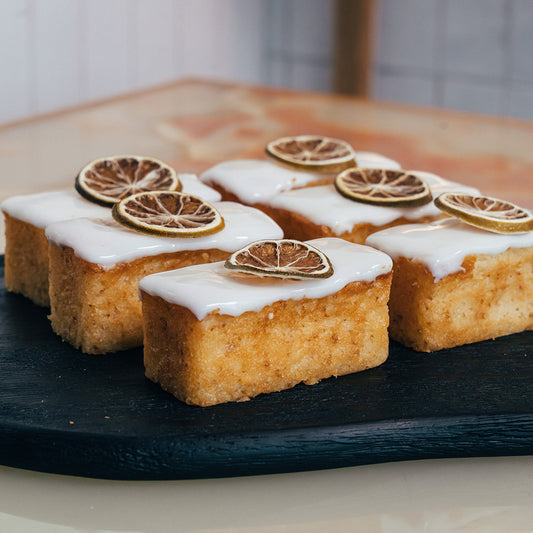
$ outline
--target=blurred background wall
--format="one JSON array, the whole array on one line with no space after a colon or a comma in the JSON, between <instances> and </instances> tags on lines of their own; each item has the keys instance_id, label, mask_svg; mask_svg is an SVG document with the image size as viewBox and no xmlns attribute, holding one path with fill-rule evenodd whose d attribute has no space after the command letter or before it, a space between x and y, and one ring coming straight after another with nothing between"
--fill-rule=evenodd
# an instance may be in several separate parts
<instances>
[{"instance_id":1,"label":"blurred background wall","mask_svg":"<svg viewBox=\"0 0 533 533\"><path fill-rule=\"evenodd\" d=\"M44 113L167 83L182 77L201 76L241 82L320 91L348 92L379 99L533 119L533 0L0 0L0 125Z\"/></svg>"}]
</instances>

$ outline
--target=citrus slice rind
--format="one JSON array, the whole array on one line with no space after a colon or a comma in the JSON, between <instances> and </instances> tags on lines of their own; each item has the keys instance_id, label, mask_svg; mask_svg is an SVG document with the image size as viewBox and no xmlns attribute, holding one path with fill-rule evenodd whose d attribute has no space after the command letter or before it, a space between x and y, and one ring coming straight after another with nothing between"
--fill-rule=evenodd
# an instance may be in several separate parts
<instances>
[{"instance_id":1,"label":"citrus slice rind","mask_svg":"<svg viewBox=\"0 0 533 533\"><path fill-rule=\"evenodd\" d=\"M278 240L262 240L254 242L235 252L225 261L225 267L239 272L253 274L264 277L288 278L292 279L327 278L333 274L333 268L327 256L319 250L303 242L290 239L282 239Z\"/></svg>"},{"instance_id":2,"label":"citrus slice rind","mask_svg":"<svg viewBox=\"0 0 533 533\"><path fill-rule=\"evenodd\" d=\"M343 196L351 200L374 205L396 207L417 207L431 202L432 198L431 190L425 181L415 174L400 170L368 168L350 168L337 175L334 181L335 188Z\"/></svg>"},{"instance_id":3,"label":"citrus slice rind","mask_svg":"<svg viewBox=\"0 0 533 533\"><path fill-rule=\"evenodd\" d=\"M279 138L268 143L265 150L268 155L277 161L296 169L327 173L339 172L344 169L356 166L355 153L353 149L347 142L337 139L315 135L303 135Z\"/></svg>"},{"instance_id":4,"label":"citrus slice rind","mask_svg":"<svg viewBox=\"0 0 533 533\"><path fill-rule=\"evenodd\" d=\"M75 180L75 187L79 194L88 200L103 206L111 206L126 197L139 192L158 190L181 190L181 184L174 169L154 158L131 155L122 155L103 158L92 161L81 170Z\"/></svg>"},{"instance_id":5,"label":"citrus slice rind","mask_svg":"<svg viewBox=\"0 0 533 533\"><path fill-rule=\"evenodd\" d=\"M148 191L132 195L122 200L113 206L112 213L115 220L125 226L141 232L170 237L201 237L221 231L224 227L224 220L216 208L198 196L174 191Z\"/></svg>"},{"instance_id":6,"label":"citrus slice rind","mask_svg":"<svg viewBox=\"0 0 533 533\"><path fill-rule=\"evenodd\" d=\"M442 211L476 227L497 233L522 233L533 231L533 213L509 202L491 197L470 195L462 193L447 192L440 195L434 200L435 205Z\"/></svg>"}]
</instances>

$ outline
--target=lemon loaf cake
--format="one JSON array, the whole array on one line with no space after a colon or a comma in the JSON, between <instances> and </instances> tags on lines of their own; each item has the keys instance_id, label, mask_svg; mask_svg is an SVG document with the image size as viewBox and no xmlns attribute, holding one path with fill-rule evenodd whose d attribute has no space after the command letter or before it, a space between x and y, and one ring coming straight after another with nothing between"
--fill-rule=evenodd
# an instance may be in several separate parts
<instances>
[{"instance_id":1,"label":"lemon loaf cake","mask_svg":"<svg viewBox=\"0 0 533 533\"><path fill-rule=\"evenodd\" d=\"M331 277L312 279L286 279L258 277L228 269L223 262L194 266L145 277L140 283L145 335L144 356L146 376L179 399L189 404L207 406L225 402L246 400L260 394L283 390L300 383L314 384L323 379L364 370L380 365L388 356L388 316L387 303L390 289L392 261L387 255L368 247L333 238L305 242L325 255L333 268Z\"/></svg>"},{"instance_id":2,"label":"lemon loaf cake","mask_svg":"<svg viewBox=\"0 0 533 533\"><path fill-rule=\"evenodd\" d=\"M388 227L417 222L429 222L442 217L443 213L431 202L416 207L399 207L368 204L354 201L342 196L332 184L283 192L273 197L263 206L263 210L281 226L286 237L303 240L332 236L341 238L353 242L363 244L368 235ZM452 182L432 173L420 171L409 172L425 181L433 197L448 191L459 191L477 193L476 189Z\"/></svg>"},{"instance_id":3,"label":"lemon loaf cake","mask_svg":"<svg viewBox=\"0 0 533 533\"><path fill-rule=\"evenodd\" d=\"M221 193L224 200L236 201L260 208L272 198L281 192L293 189L321 185L334 182L335 173L326 174L310 171L302 170L281 165L271 160L233 160L219 163L201 174L200 180L217 190ZM367 168L377 168L400 169L399 163L382 155L370 152L355 152L358 164Z\"/></svg>"},{"instance_id":4,"label":"lemon loaf cake","mask_svg":"<svg viewBox=\"0 0 533 533\"><path fill-rule=\"evenodd\" d=\"M280 238L283 232L271 219L256 209L229 202L214 203L224 222L224 227L215 233L196 237L170 237L145 233L124 227L109 216L105 218L83 218L51 224L46 228L46 236L49 241L51 322L53 330L65 340L86 353L102 353L128 349L142 344L142 327L141 306L138 296L138 283L141 278L151 273L199 263L220 261L245 244L261 238Z\"/></svg>"},{"instance_id":5,"label":"lemon loaf cake","mask_svg":"<svg viewBox=\"0 0 533 533\"><path fill-rule=\"evenodd\" d=\"M45 229L48 224L58 221L87 216L105 216L109 214L109 209L95 204L84 199L74 190L56 191L17 196L5 200L1 205L5 218L5 235L6 239L5 258L5 283L9 291L24 295L40 306L49 306L48 283L48 243L45 237Z\"/></svg>"},{"instance_id":6,"label":"lemon loaf cake","mask_svg":"<svg viewBox=\"0 0 533 533\"><path fill-rule=\"evenodd\" d=\"M472 227L454 217L428 224L404 225L372 234L367 240L367 244L383 251L394 259L394 274L389 305L390 309L390 338L418 351L428 352L462 345L514 333L533 328L533 232L514 234L499 234Z\"/></svg>"},{"instance_id":7,"label":"lemon loaf cake","mask_svg":"<svg viewBox=\"0 0 533 533\"><path fill-rule=\"evenodd\" d=\"M6 200L0 205L5 217L6 246L5 255L5 282L8 290L26 296L38 305L48 307L50 303L48 291L48 245L45 235L45 228L50 224L82 217L98 218L109 215L109 207L98 205L82 197L74 190L63 190L16 196ZM180 174L179 178L184 191L198 195L211 202L220 200L220 193L200 182L196 176L191 174Z\"/></svg>"}]
</instances>

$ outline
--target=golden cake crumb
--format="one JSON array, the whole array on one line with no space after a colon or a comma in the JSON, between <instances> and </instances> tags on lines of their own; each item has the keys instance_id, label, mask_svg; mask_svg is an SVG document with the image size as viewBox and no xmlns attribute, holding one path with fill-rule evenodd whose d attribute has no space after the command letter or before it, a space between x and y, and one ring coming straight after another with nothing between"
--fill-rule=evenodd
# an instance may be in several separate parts
<instances>
[{"instance_id":1,"label":"golden cake crumb","mask_svg":"<svg viewBox=\"0 0 533 533\"><path fill-rule=\"evenodd\" d=\"M249 311L237 316L211 313L201 321L187 308L165 301L161 297L142 292L144 324L144 360L147 377L184 402L202 407L232 401L243 401L258 395L290 388L299 383L313 384L325 378L347 374L378 366L388 357L388 312L387 308L391 279L390 273L379 277L373 282L352 282L336 293L322 298L312 299L277 301L258 312Z\"/></svg>"}]
</instances>

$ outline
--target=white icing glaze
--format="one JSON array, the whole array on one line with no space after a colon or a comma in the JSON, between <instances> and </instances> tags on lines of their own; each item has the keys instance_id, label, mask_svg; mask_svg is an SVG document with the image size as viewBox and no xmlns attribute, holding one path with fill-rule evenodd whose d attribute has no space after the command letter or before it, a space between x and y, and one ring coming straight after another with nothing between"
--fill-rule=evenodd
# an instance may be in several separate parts
<instances>
[{"instance_id":1,"label":"white icing glaze","mask_svg":"<svg viewBox=\"0 0 533 533\"><path fill-rule=\"evenodd\" d=\"M0 205L1 209L13 217L31 224L39 228L43 229L50 224L82 217L88 217L92 218L105 217L110 214L110 208L98 205L85 199L74 189L59 191L54 191L25 195L15 196L7 199ZM221 196L218 192L202 183L194 174L180 174L179 177L183 184L183 191L200 196L209 202L219 201Z\"/></svg>"},{"instance_id":2,"label":"white icing glaze","mask_svg":"<svg viewBox=\"0 0 533 533\"><path fill-rule=\"evenodd\" d=\"M338 193L333 185L327 185L293 190L282 193L270 199L267 204L272 207L282 209L300 214L314 223L321 226L326 226L338 235L351 231L356 224L368 223L378 226L388 224L400 218L405 218L411 221L417 221L424 217L437 217L443 213L431 202L423 206L412 208L402 208L386 207L355 202L344 197ZM480 193L476 189L452 182L427 172L413 171L428 183L434 198L443 192L452 191L462 191L474 194Z\"/></svg>"},{"instance_id":3,"label":"white icing glaze","mask_svg":"<svg viewBox=\"0 0 533 533\"><path fill-rule=\"evenodd\" d=\"M85 199L73 190L44 192L35 194L16 196L7 199L1 205L1 209L13 217L43 229L49 224L56 222L82 217L101 217L109 215L110 209L91 202Z\"/></svg>"},{"instance_id":4,"label":"white icing glaze","mask_svg":"<svg viewBox=\"0 0 533 533\"><path fill-rule=\"evenodd\" d=\"M518 234L497 234L468 225L455 218L450 218L428 224L412 224L389 228L373 234L367 238L367 244L383 251L394 258L402 256L422 263L427 266L437 282L445 276L460 271L465 257L472 254L486 254L495 255L503 252L510 248L520 248L533 246L533 232Z\"/></svg>"},{"instance_id":5,"label":"white icing glaze","mask_svg":"<svg viewBox=\"0 0 533 533\"><path fill-rule=\"evenodd\" d=\"M205 171L200 177L201 181L210 185L217 185L234 194L241 201L248 204L264 203L274 196L281 192L308 185L329 177L333 179L333 175L315 173L294 169L280 165L270 160L233 160L220 163ZM356 152L356 159L359 166L378 167L396 169L401 168L397 162L378 154L370 152Z\"/></svg>"},{"instance_id":6,"label":"white icing glaze","mask_svg":"<svg viewBox=\"0 0 533 533\"><path fill-rule=\"evenodd\" d=\"M213 203L224 219L225 228L215 234L194 238L166 237L142 233L125 227L117 223L110 215L100 218L82 218L50 224L46 229L46 236L49 241L60 246L71 247L76 255L105 269L109 269L121 262L127 262L143 257L188 250L218 249L233 252L253 241L265 238L282 238L283 232L276 223L257 209L232 202Z\"/></svg>"},{"instance_id":7,"label":"white icing glaze","mask_svg":"<svg viewBox=\"0 0 533 533\"><path fill-rule=\"evenodd\" d=\"M398 170L401 169L401 165L396 161L378 153L362 151L356 151L355 155L358 166L364 168L382 168L394 170Z\"/></svg>"},{"instance_id":8,"label":"white icing glaze","mask_svg":"<svg viewBox=\"0 0 533 533\"><path fill-rule=\"evenodd\" d=\"M300 300L304 298L319 298L335 293L352 281L374 281L377 276L390 272L392 265L391 259L386 255L369 247L350 243L336 238L325 238L309 241L309 243L324 252L332 263L335 272L330 278L293 280L273 278L262 278L252 275L240 274L225 268L223 262L192 266L168 272L146 276L140 283L140 289L152 295L159 296L171 303L180 305L190 309L200 321L210 313L218 310L222 314L237 316L248 311L257 311L274 302L284 300Z\"/></svg>"},{"instance_id":9,"label":"white icing glaze","mask_svg":"<svg viewBox=\"0 0 533 533\"><path fill-rule=\"evenodd\" d=\"M221 196L219 192L201 182L195 174L177 174L183 186L182 191L188 193L198 196L209 202L217 202L221 200Z\"/></svg>"},{"instance_id":10,"label":"white icing glaze","mask_svg":"<svg viewBox=\"0 0 533 533\"><path fill-rule=\"evenodd\" d=\"M318 174L295 170L277 164L268 160L233 160L220 163L205 171L200 177L201 181L209 185L217 185L234 194L242 201L248 204L263 203L267 199L280 192L295 187L302 187L320 178Z\"/></svg>"}]
</instances>

